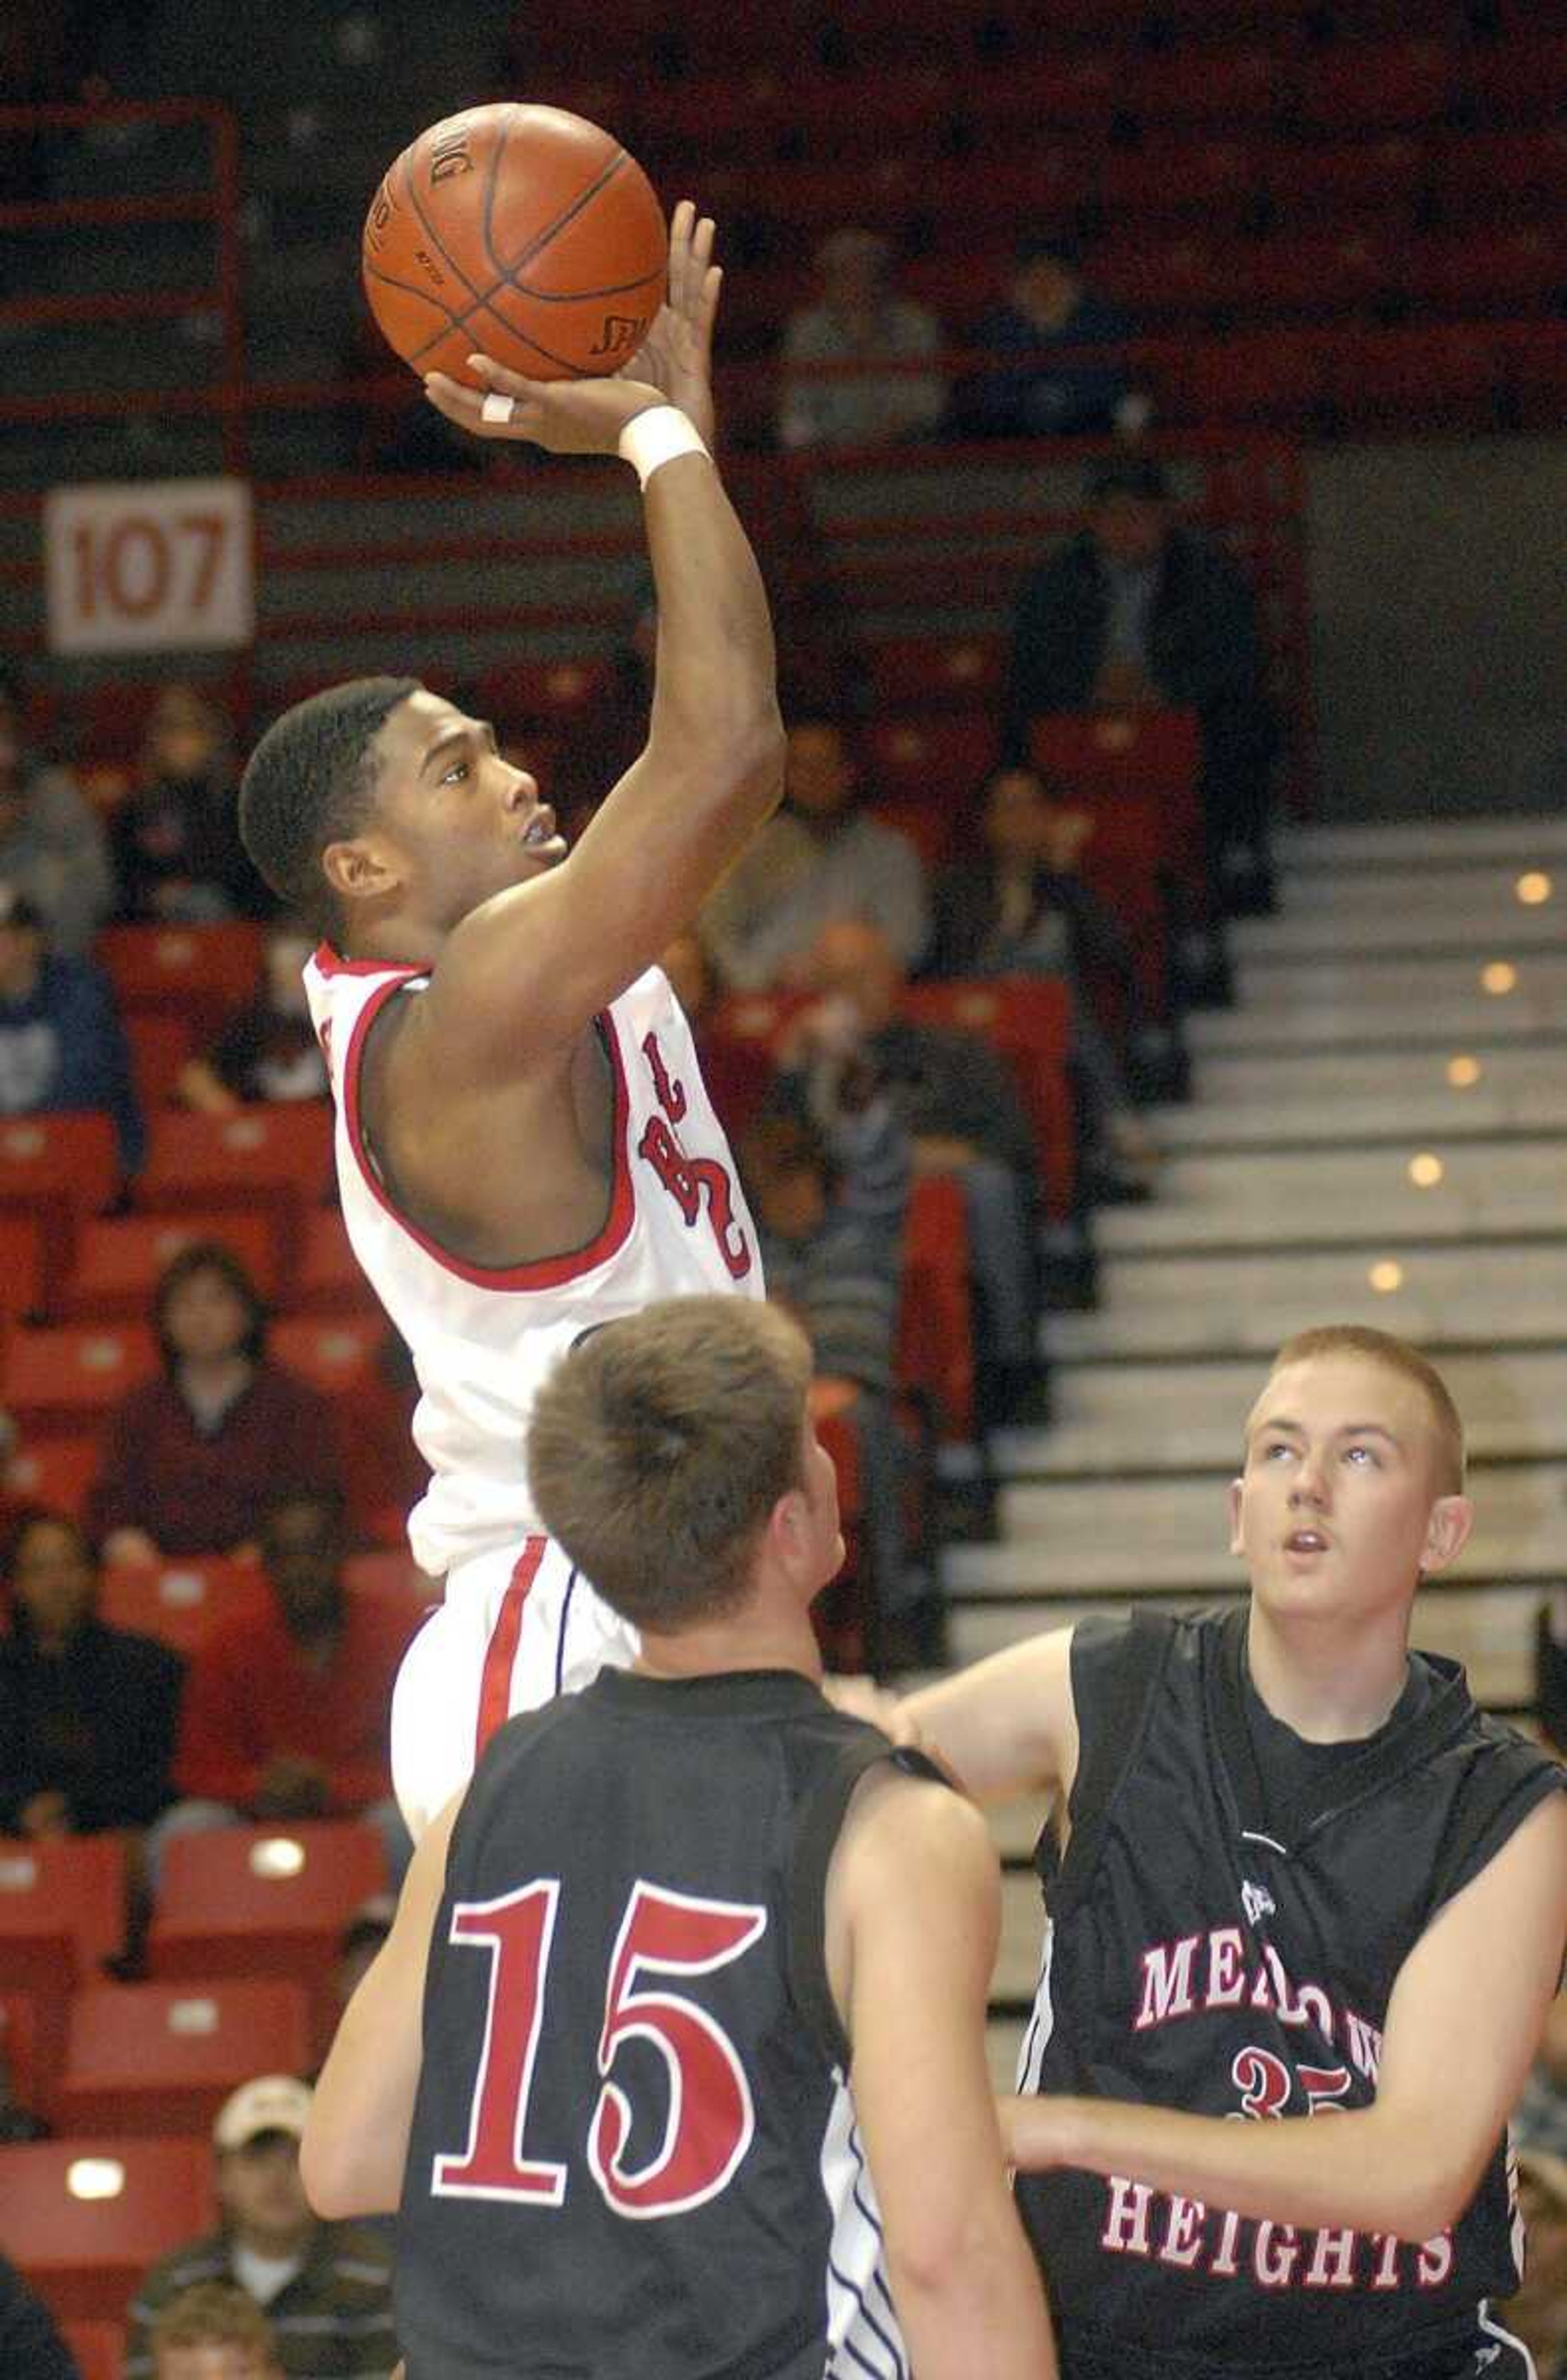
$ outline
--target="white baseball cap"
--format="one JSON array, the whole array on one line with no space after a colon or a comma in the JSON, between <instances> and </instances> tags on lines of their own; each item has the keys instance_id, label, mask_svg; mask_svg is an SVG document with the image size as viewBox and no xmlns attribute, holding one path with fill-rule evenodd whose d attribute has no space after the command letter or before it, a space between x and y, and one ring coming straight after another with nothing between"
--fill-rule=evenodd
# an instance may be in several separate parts
<instances>
[{"instance_id":1,"label":"white baseball cap","mask_svg":"<svg viewBox=\"0 0 1567 2380\"><path fill-rule=\"evenodd\" d=\"M293 2076L271 2075L254 2079L238 2087L222 2106L214 2123L213 2136L215 2148L225 2152L240 2149L263 2132L279 2131L301 2139L313 2096L310 2085Z\"/></svg>"}]
</instances>

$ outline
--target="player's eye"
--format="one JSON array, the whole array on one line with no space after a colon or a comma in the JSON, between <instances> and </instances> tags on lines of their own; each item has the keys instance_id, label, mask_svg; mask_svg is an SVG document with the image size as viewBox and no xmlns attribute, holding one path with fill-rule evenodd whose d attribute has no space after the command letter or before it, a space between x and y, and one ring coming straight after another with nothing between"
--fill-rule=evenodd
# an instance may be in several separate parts
<instances>
[{"instance_id":1,"label":"player's eye","mask_svg":"<svg viewBox=\"0 0 1567 2380\"><path fill-rule=\"evenodd\" d=\"M1379 1467L1379 1458L1373 1449L1364 1445L1354 1445L1345 1450L1345 1460L1361 1467Z\"/></svg>"},{"instance_id":2,"label":"player's eye","mask_svg":"<svg viewBox=\"0 0 1567 2380\"><path fill-rule=\"evenodd\" d=\"M1288 1456L1294 1453L1294 1449L1289 1441L1274 1441L1267 1444L1263 1450L1263 1460L1269 1462L1280 1456Z\"/></svg>"}]
</instances>

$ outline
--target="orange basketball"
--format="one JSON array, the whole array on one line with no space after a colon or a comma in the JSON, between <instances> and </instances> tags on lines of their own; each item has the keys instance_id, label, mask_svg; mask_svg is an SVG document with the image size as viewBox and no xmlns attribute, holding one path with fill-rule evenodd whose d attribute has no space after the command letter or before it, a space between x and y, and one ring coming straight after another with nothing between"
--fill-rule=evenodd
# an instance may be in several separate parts
<instances>
[{"instance_id":1,"label":"orange basketball","mask_svg":"<svg viewBox=\"0 0 1567 2380\"><path fill-rule=\"evenodd\" d=\"M573 114L542 104L498 103L473 108L429 128L400 154L383 178L365 223L361 258L364 285L375 319L393 348L420 374L435 369L473 385L465 358L478 349L524 376L542 381L602 375L634 355L664 296L667 235L659 201L643 171L610 134Z\"/></svg>"}]
</instances>

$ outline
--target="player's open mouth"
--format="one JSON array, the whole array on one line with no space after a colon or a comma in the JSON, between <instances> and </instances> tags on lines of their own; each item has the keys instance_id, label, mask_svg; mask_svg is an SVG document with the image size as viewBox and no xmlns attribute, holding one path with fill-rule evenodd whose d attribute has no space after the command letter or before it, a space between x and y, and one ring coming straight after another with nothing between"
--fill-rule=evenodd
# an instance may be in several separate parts
<instances>
[{"instance_id":1,"label":"player's open mouth","mask_svg":"<svg viewBox=\"0 0 1567 2380\"><path fill-rule=\"evenodd\" d=\"M1329 1540L1323 1533L1318 1530L1303 1528L1292 1532L1285 1541L1286 1550L1296 1553L1317 1553L1328 1550Z\"/></svg>"},{"instance_id":2,"label":"player's open mouth","mask_svg":"<svg viewBox=\"0 0 1567 2380\"><path fill-rule=\"evenodd\" d=\"M524 848L536 848L555 840L556 832L555 814L548 804L541 804L534 812L521 839Z\"/></svg>"}]
</instances>

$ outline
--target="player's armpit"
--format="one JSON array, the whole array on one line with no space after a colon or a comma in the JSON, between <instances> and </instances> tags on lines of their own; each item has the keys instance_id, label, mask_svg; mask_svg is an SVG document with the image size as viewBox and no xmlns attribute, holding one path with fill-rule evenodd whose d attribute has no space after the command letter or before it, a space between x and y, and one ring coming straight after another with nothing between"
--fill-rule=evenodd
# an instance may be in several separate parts
<instances>
[{"instance_id":1,"label":"player's armpit","mask_svg":"<svg viewBox=\"0 0 1567 2380\"><path fill-rule=\"evenodd\" d=\"M941 1786L894 1776L868 1779L851 1814L831 1870L828 1897L830 1971L853 2047L850 2087L881 2216L894 2301L921 2380L966 2380L981 2371L995 2380L1047 2380L1056 2367L1041 2286L1010 2196L985 2055L985 2002L1000 1925L999 1873L984 1823L971 1804Z\"/></svg>"},{"instance_id":2,"label":"player's armpit","mask_svg":"<svg viewBox=\"0 0 1567 2380\"><path fill-rule=\"evenodd\" d=\"M1061 1629L1026 1640L907 1698L904 1707L921 1742L942 1759L970 1791L982 1800L1044 1791L1068 1797L1076 1772L1079 1741L1071 1675L1071 1629Z\"/></svg>"},{"instance_id":3,"label":"player's armpit","mask_svg":"<svg viewBox=\"0 0 1567 2380\"><path fill-rule=\"evenodd\" d=\"M392 1931L358 1986L342 2019L314 2093L300 2154L300 2170L311 2205L325 2218L395 2211L398 2206L421 2064L423 1992L431 1931L441 1902L451 1829L461 1803L460 1794L441 1813L419 1840L405 1878Z\"/></svg>"}]
</instances>

